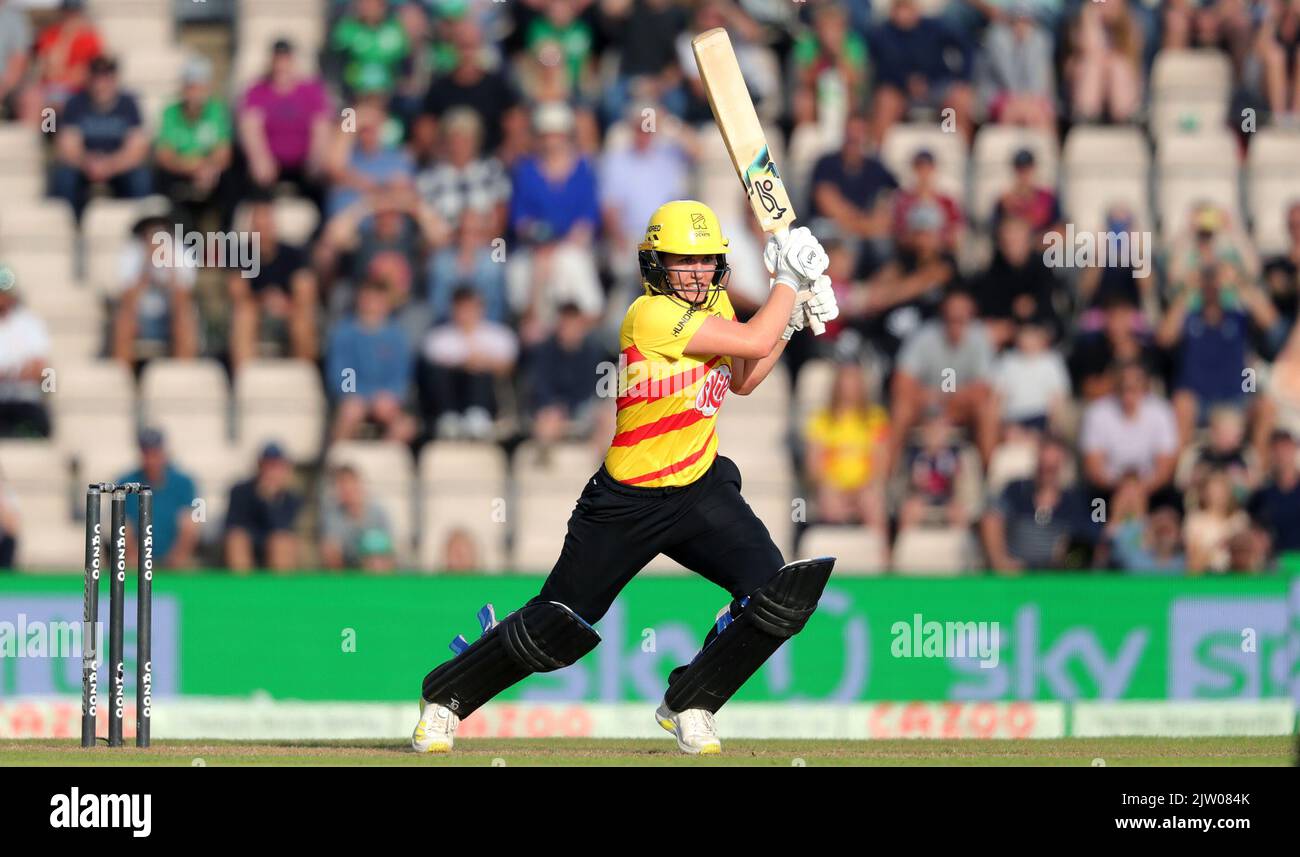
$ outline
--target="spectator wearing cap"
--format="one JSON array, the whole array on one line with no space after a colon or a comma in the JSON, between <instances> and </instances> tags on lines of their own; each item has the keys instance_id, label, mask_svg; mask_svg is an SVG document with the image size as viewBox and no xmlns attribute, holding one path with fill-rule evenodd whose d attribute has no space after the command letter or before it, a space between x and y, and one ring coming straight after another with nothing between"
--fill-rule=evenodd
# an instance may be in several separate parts
<instances>
[{"instance_id":1,"label":"spectator wearing cap","mask_svg":"<svg viewBox=\"0 0 1300 857\"><path fill-rule=\"evenodd\" d=\"M494 258L494 241L505 236L507 208L510 192L509 180L500 161L483 152L484 129L480 115L468 107L457 107L447 111L441 126L442 145L439 159L416 175L416 187L424 205L446 224L450 234L447 240L434 248L428 266L427 293L436 321L448 318L452 293L458 286L468 285L480 292L484 302L486 318L503 323L507 318L504 266Z\"/></svg>"},{"instance_id":2,"label":"spectator wearing cap","mask_svg":"<svg viewBox=\"0 0 1300 857\"><path fill-rule=\"evenodd\" d=\"M59 117L59 132L55 139L55 161L50 178L50 195L69 202L78 217L85 206L89 185L104 183L117 198L140 198L149 194L151 186L149 169L146 163L150 146L144 131L139 107L135 97L119 88L116 60L101 56L91 61L89 80L85 90L69 97Z\"/></svg>"},{"instance_id":3,"label":"spectator wearing cap","mask_svg":"<svg viewBox=\"0 0 1300 857\"><path fill-rule=\"evenodd\" d=\"M868 36L875 75L874 111L876 140L883 140L888 129L915 107L935 112L950 107L959 130L968 140L973 130L974 94L969 83L971 76L969 46L943 26L937 19L924 16L917 0L895 0L890 5L887 19L874 27Z\"/></svg>"},{"instance_id":4,"label":"spectator wearing cap","mask_svg":"<svg viewBox=\"0 0 1300 857\"><path fill-rule=\"evenodd\" d=\"M1232 269L1226 266L1204 268L1197 286L1179 291L1156 332L1159 346L1176 353L1178 366L1175 376L1173 400L1182 446L1190 443L1195 430L1206 423L1209 413L1216 406L1225 405L1254 410L1258 398L1247 394L1245 381L1250 325L1267 332L1279 323L1276 310L1261 290L1251 282L1224 282L1220 277L1232 275Z\"/></svg>"},{"instance_id":5,"label":"spectator wearing cap","mask_svg":"<svg viewBox=\"0 0 1300 857\"><path fill-rule=\"evenodd\" d=\"M49 417L45 407L42 385L50 361L51 341L47 327L40 317L21 303L15 273L7 267L0 266L0 437L47 437L50 432Z\"/></svg>"},{"instance_id":6,"label":"spectator wearing cap","mask_svg":"<svg viewBox=\"0 0 1300 857\"><path fill-rule=\"evenodd\" d=\"M911 186L899 192L895 198L894 221L894 233L899 236L905 231L908 216L918 205L933 205L939 208L943 216L942 236L944 248L949 252L956 252L959 247L964 227L964 220L960 207L954 199L940 190L937 185L938 176L934 154L929 149L919 149L912 158L913 178Z\"/></svg>"},{"instance_id":7,"label":"spectator wearing cap","mask_svg":"<svg viewBox=\"0 0 1300 857\"><path fill-rule=\"evenodd\" d=\"M873 345L892 361L905 339L936 314L946 292L960 281L955 257L944 249L942 236L943 216L939 207L929 204L913 206L908 215L904 233L895 256L865 282L866 299L860 310L866 315L865 330Z\"/></svg>"},{"instance_id":8,"label":"spectator wearing cap","mask_svg":"<svg viewBox=\"0 0 1300 857\"><path fill-rule=\"evenodd\" d=\"M431 329L422 344L419 374L421 408L428 423L438 437L452 439L463 436L482 440L492 437L496 406L495 387L498 379L510 374L517 358L519 346L515 333L506 326L484 319L481 298L471 289L460 289L453 297L451 321Z\"/></svg>"},{"instance_id":9,"label":"spectator wearing cap","mask_svg":"<svg viewBox=\"0 0 1300 857\"><path fill-rule=\"evenodd\" d=\"M389 118L382 100L367 96L356 105L356 132L341 130L336 134L328 162L327 174L331 182L331 189L327 198L326 213L332 217L365 196L411 187L414 179L414 162L403 148L387 139L385 126Z\"/></svg>"},{"instance_id":10,"label":"spectator wearing cap","mask_svg":"<svg viewBox=\"0 0 1300 857\"><path fill-rule=\"evenodd\" d=\"M175 216L150 212L134 225L133 239L120 250L117 275L110 292L111 316L110 356L132 367L155 357L192 358L198 355L199 320L194 291L199 261L183 248L174 246Z\"/></svg>"},{"instance_id":11,"label":"spectator wearing cap","mask_svg":"<svg viewBox=\"0 0 1300 857\"><path fill-rule=\"evenodd\" d=\"M231 304L229 347L232 372L237 373L249 361L264 353L314 361L319 355L318 310L318 283L305 251L300 247L281 241L275 221L273 204L266 198L257 200L249 207L247 229L256 237L260 263L255 276L247 277L241 271L231 271L227 277L227 289Z\"/></svg>"},{"instance_id":12,"label":"spectator wearing cap","mask_svg":"<svg viewBox=\"0 0 1300 857\"><path fill-rule=\"evenodd\" d=\"M1168 252L1169 268L1166 280L1167 296L1171 300L1182 290L1195 288L1201 272L1208 267L1227 267L1234 270L1225 273L1225 279L1254 282L1261 273L1260 261L1249 236L1236 224L1222 207L1213 202L1200 202L1193 206L1186 226L1177 233Z\"/></svg>"},{"instance_id":13,"label":"spectator wearing cap","mask_svg":"<svg viewBox=\"0 0 1300 857\"><path fill-rule=\"evenodd\" d=\"M1078 122L1100 122L1104 116L1117 123L1130 122L1141 105L1143 92L1142 63L1144 36L1142 24L1127 0L1112 0L1106 3L1082 3L1068 31L1068 53L1064 67L1065 80L1069 90L1073 117Z\"/></svg>"},{"instance_id":14,"label":"spectator wearing cap","mask_svg":"<svg viewBox=\"0 0 1300 857\"><path fill-rule=\"evenodd\" d=\"M97 30L85 12L83 0L62 0L56 18L37 33L31 57L31 82L19 91L16 97L19 119L31 125L39 125L48 118L43 113L48 107L60 112L72 95L82 90L88 80L90 62L103 54L103 44ZM16 0L5 0L4 6L11 9L23 22L13 34L21 37L27 13L14 7L24 5ZM0 31L10 31L8 23L0 22Z\"/></svg>"},{"instance_id":15,"label":"spectator wearing cap","mask_svg":"<svg viewBox=\"0 0 1300 857\"><path fill-rule=\"evenodd\" d=\"M1002 19L991 22L984 32L982 44L976 59L975 76L982 107L992 122L1036 128L1055 135L1055 108L1056 84L1054 66L1054 43L1050 31L1035 20L1032 7L1027 0L1013 0Z\"/></svg>"},{"instance_id":16,"label":"spectator wearing cap","mask_svg":"<svg viewBox=\"0 0 1300 857\"><path fill-rule=\"evenodd\" d=\"M232 120L225 102L211 94L212 66L205 57L195 55L187 59L182 71L181 98L164 108L155 145L158 190L181 206L187 215L188 225L196 226L208 211L226 212L234 207L227 177L232 158Z\"/></svg>"},{"instance_id":17,"label":"spectator wearing cap","mask_svg":"<svg viewBox=\"0 0 1300 857\"><path fill-rule=\"evenodd\" d=\"M544 443L552 443L567 439L577 440L599 435L601 441L608 439L600 429L608 428L612 437L613 424L607 419L610 410L601 406L607 403L598 398L592 380L597 374L601 363L612 356L590 336L591 324L573 304L560 306L555 332L528 353L526 363L529 414L534 438Z\"/></svg>"},{"instance_id":18,"label":"spectator wearing cap","mask_svg":"<svg viewBox=\"0 0 1300 857\"><path fill-rule=\"evenodd\" d=\"M1068 484L1066 479L1070 456L1069 448L1058 438L1048 435L1040 441L1033 478L1011 481L989 505L980 522L980 534L986 554L994 568L999 574L1016 574L1029 570L1048 570L1066 568L1071 550L1074 546L1095 544L1099 535L1090 518L1090 510L1087 499L1077 486Z\"/></svg>"},{"instance_id":19,"label":"spectator wearing cap","mask_svg":"<svg viewBox=\"0 0 1300 857\"><path fill-rule=\"evenodd\" d=\"M891 383L891 413L895 432L893 438L894 460L898 461L909 431L932 409L940 410L950 423L968 429L986 465L997 443L999 414L992 386L995 353L983 325L977 320L975 302L968 292L955 288L944 296L938 319L926 322L907 338L898 354Z\"/></svg>"},{"instance_id":20,"label":"spectator wearing cap","mask_svg":"<svg viewBox=\"0 0 1300 857\"><path fill-rule=\"evenodd\" d=\"M640 279L636 250L646 226L657 207L670 200L688 198L695 143L689 130L654 103L637 102L627 109L622 122L632 138L629 146L609 149L601 156L598 181L605 247L609 263L624 287L640 293ZM760 288L764 300L768 289L768 275L758 262L762 247L755 247L749 258L753 260L748 279ZM737 250L728 257L734 268L728 293L735 305L745 308L735 287L737 276L734 267L745 254ZM735 234L733 241L743 236Z\"/></svg>"},{"instance_id":21,"label":"spectator wearing cap","mask_svg":"<svg viewBox=\"0 0 1300 857\"><path fill-rule=\"evenodd\" d=\"M153 493L153 552L156 567L167 569L184 569L194 566L200 539L199 526L195 518L195 504L198 494L194 480L173 462L167 450L164 435L158 429L146 428L137 435L141 466L117 478L117 484L140 483L149 485ZM129 535L126 541L133 556L137 540L133 534L134 521L138 520L138 496L130 493L127 498L126 516Z\"/></svg>"},{"instance_id":22,"label":"spectator wearing cap","mask_svg":"<svg viewBox=\"0 0 1300 857\"><path fill-rule=\"evenodd\" d=\"M981 320L985 322L995 346L1000 347L1010 343L1019 324L1034 322L1049 328L1053 333L1060 334L1056 301L1063 289L1054 272L1045 265L1042 254L1035 245L1034 236L1028 223L1020 218L1010 217L1001 221L997 228L994 256L987 269L972 282L971 289L977 300Z\"/></svg>"},{"instance_id":23,"label":"spectator wearing cap","mask_svg":"<svg viewBox=\"0 0 1300 857\"><path fill-rule=\"evenodd\" d=\"M298 515L302 507L302 498L292 487L293 469L281 447L273 442L265 445L259 455L255 476L232 486L226 518L224 544L226 565L233 573L242 574L257 569L268 569L279 572L294 570L299 566L300 545L296 530Z\"/></svg>"},{"instance_id":24,"label":"spectator wearing cap","mask_svg":"<svg viewBox=\"0 0 1300 857\"><path fill-rule=\"evenodd\" d=\"M1039 244L1046 233L1058 231L1061 227L1062 215L1055 190L1039 183L1036 172L1036 158L1031 150L1021 149L1014 154L1012 160L1013 175L1011 186L1000 195L994 209L994 225L1000 225L1003 220L1014 217L1026 221L1030 227L1035 245Z\"/></svg>"},{"instance_id":25,"label":"spectator wearing cap","mask_svg":"<svg viewBox=\"0 0 1300 857\"><path fill-rule=\"evenodd\" d=\"M392 302L386 283L368 278L358 288L354 314L336 324L331 333L326 353L327 387L335 401L335 414L332 435L334 442L356 438L367 421L375 422L386 439L407 443L414 438L417 427L414 420L404 409L412 378L413 359L412 346L398 323L390 317Z\"/></svg>"},{"instance_id":26,"label":"spectator wearing cap","mask_svg":"<svg viewBox=\"0 0 1300 857\"><path fill-rule=\"evenodd\" d=\"M1179 450L1177 423L1173 409L1167 401L1151 393L1148 374L1140 363L1118 363L1113 370L1115 392L1094 401L1084 409L1079 436L1085 477L1092 488L1104 495L1113 491L1126 474L1135 473L1139 480L1139 487L1148 497L1171 483Z\"/></svg>"},{"instance_id":27,"label":"spectator wearing cap","mask_svg":"<svg viewBox=\"0 0 1300 857\"><path fill-rule=\"evenodd\" d=\"M449 71L434 77L425 96L413 135L417 139L436 140L436 126L453 107L464 107L474 110L481 118L484 130L482 152L498 156L507 166L527 148L528 118L522 108L520 95L504 72L491 67L488 61L493 52L486 43L479 24L473 15L466 14L448 23L448 40L456 56L455 66Z\"/></svg>"},{"instance_id":28,"label":"spectator wearing cap","mask_svg":"<svg viewBox=\"0 0 1300 857\"><path fill-rule=\"evenodd\" d=\"M0 110L11 117L19 115L18 97L21 85L27 73L33 41L32 29L25 12L12 0L0 0Z\"/></svg>"},{"instance_id":29,"label":"spectator wearing cap","mask_svg":"<svg viewBox=\"0 0 1300 857\"><path fill-rule=\"evenodd\" d=\"M589 160L578 152L573 141L574 112L561 103L546 103L535 110L533 121L538 140L535 154L521 158L512 172L512 193L509 210L509 230L516 240L507 261L507 291L511 307L521 319L521 335L528 345L543 339L553 327L556 309L563 303L575 303L585 315L597 317L604 309L604 296L597 272L593 249L601 220L595 169Z\"/></svg>"},{"instance_id":30,"label":"spectator wearing cap","mask_svg":"<svg viewBox=\"0 0 1300 857\"><path fill-rule=\"evenodd\" d=\"M268 74L250 86L243 96L237 111L238 136L243 162L239 197L249 197L255 189L270 190L283 181L292 184L300 194L320 206L322 201L320 180L333 132L330 97L320 79L302 75L294 46L286 40L278 40L272 47Z\"/></svg>"},{"instance_id":31,"label":"spectator wearing cap","mask_svg":"<svg viewBox=\"0 0 1300 857\"><path fill-rule=\"evenodd\" d=\"M1300 463L1297 459L1298 447L1295 437L1287 430L1278 429L1272 433L1269 449L1269 475L1267 481L1250 497L1247 508L1253 521L1270 535L1273 548L1280 552L1300 551Z\"/></svg>"},{"instance_id":32,"label":"spectator wearing cap","mask_svg":"<svg viewBox=\"0 0 1300 857\"><path fill-rule=\"evenodd\" d=\"M887 256L883 248L890 238L893 228L892 196L900 185L871 149L871 121L865 114L854 112L846 119L843 144L838 151L822 156L814 166L810 180L813 216L830 219L846 239L859 244L859 270L868 273L875 270Z\"/></svg>"},{"instance_id":33,"label":"spectator wearing cap","mask_svg":"<svg viewBox=\"0 0 1300 857\"><path fill-rule=\"evenodd\" d=\"M331 474L331 489L322 506L321 519L321 560L324 567L331 569L358 569L373 573L393 571L395 561L391 523L382 506L367 497L364 483L354 467L343 465L334 468Z\"/></svg>"},{"instance_id":34,"label":"spectator wearing cap","mask_svg":"<svg viewBox=\"0 0 1300 857\"><path fill-rule=\"evenodd\" d=\"M388 94L394 92L409 63L411 47L406 30L386 0L353 0L335 25L330 35L329 48L338 56L344 92L350 100L360 94Z\"/></svg>"}]
</instances>

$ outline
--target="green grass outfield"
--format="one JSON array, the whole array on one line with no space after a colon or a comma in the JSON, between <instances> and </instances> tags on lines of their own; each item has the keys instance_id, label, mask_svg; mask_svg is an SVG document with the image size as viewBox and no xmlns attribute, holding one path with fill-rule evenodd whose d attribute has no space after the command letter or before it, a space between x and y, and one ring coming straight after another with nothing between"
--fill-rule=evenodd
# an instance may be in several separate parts
<instances>
[{"instance_id":1,"label":"green grass outfield","mask_svg":"<svg viewBox=\"0 0 1300 857\"><path fill-rule=\"evenodd\" d=\"M412 766L494 766L676 766L1085 766L1273 766L1293 764L1294 737L1217 737L1213 738L1080 738L1021 740L724 740L724 754L700 758L679 754L670 739L464 739L450 755L414 755L402 741L158 741L149 749L98 747L84 751L75 740L0 740L0 766L259 766Z\"/></svg>"}]
</instances>

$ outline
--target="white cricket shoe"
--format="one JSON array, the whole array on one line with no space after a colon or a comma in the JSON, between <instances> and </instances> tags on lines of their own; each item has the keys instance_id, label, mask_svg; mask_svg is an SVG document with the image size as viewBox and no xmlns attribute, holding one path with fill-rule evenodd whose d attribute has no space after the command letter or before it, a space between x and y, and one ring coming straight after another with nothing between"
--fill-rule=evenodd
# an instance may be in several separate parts
<instances>
[{"instance_id":1,"label":"white cricket shoe","mask_svg":"<svg viewBox=\"0 0 1300 857\"><path fill-rule=\"evenodd\" d=\"M447 753L452 749L454 742L454 734L460 718L446 707L438 704L427 703L422 697L420 703L421 716L412 736L411 745L414 751L422 753Z\"/></svg>"},{"instance_id":2,"label":"white cricket shoe","mask_svg":"<svg viewBox=\"0 0 1300 857\"><path fill-rule=\"evenodd\" d=\"M662 728L673 733L682 752L695 755L721 754L721 743L717 735L713 713L703 709L691 709L681 712L674 712L662 703L656 711L656 720Z\"/></svg>"}]
</instances>

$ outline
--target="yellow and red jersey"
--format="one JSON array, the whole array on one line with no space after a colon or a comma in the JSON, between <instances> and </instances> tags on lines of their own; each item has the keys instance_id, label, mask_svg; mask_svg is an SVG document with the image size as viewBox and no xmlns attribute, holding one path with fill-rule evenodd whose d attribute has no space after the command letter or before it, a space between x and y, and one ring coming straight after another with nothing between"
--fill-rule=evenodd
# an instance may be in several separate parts
<instances>
[{"instance_id":1,"label":"yellow and red jersey","mask_svg":"<svg viewBox=\"0 0 1300 857\"><path fill-rule=\"evenodd\" d=\"M630 306L620 330L620 371L616 434L605 459L605 468L618 482L639 487L682 486L693 482L706 472L717 456L716 418L730 385L732 360L729 356L684 355L686 344L711 314L733 321L736 315L724 291L710 308L690 307L664 294L643 295Z\"/></svg>"}]
</instances>

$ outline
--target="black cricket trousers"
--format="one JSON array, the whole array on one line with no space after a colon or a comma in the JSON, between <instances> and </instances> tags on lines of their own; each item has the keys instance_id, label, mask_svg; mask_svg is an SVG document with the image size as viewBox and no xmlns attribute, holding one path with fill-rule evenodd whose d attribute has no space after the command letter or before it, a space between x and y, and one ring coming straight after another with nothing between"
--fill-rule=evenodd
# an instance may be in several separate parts
<instances>
[{"instance_id":1,"label":"black cricket trousers","mask_svg":"<svg viewBox=\"0 0 1300 857\"><path fill-rule=\"evenodd\" d=\"M616 481L602 466L588 481L569 520L561 554L534 601L555 601L564 604L592 625L606 613L618 594L644 566L661 553L730 592L732 616L739 615L739 601L762 587L785 563L765 526L741 496L741 476L734 462L719 455L705 474L688 486L656 488L628 486Z\"/></svg>"}]
</instances>

